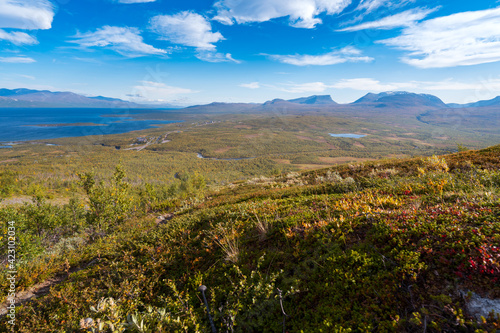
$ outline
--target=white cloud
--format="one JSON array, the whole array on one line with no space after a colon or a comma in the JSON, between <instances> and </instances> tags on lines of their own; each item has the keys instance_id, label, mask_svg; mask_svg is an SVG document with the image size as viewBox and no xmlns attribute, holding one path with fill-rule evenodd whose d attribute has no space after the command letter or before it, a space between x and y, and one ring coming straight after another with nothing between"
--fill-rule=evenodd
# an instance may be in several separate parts
<instances>
[{"instance_id":1,"label":"white cloud","mask_svg":"<svg viewBox=\"0 0 500 333\"><path fill-rule=\"evenodd\" d=\"M408 55L402 58L402 61L410 65L421 68L430 68L449 67L479 64L500 61L500 7L494 9L464 12L428 20L405 28L400 36L380 41L379 43L409 51Z\"/></svg>"},{"instance_id":2,"label":"white cloud","mask_svg":"<svg viewBox=\"0 0 500 333\"><path fill-rule=\"evenodd\" d=\"M7 63L33 63L37 61L33 59L28 57L0 57L0 62Z\"/></svg>"},{"instance_id":3,"label":"white cloud","mask_svg":"<svg viewBox=\"0 0 500 333\"><path fill-rule=\"evenodd\" d=\"M241 61L234 59L230 53L226 53L226 54L213 51L209 50L198 50L197 54L196 55L197 58L203 61L216 63L219 62L228 62L241 63Z\"/></svg>"},{"instance_id":4,"label":"white cloud","mask_svg":"<svg viewBox=\"0 0 500 333\"><path fill-rule=\"evenodd\" d=\"M213 18L223 23L231 25L235 22L239 24L268 21L275 18L284 17L289 17L290 25L299 28L314 28L317 24L321 24L322 20L316 16L325 12L330 15L341 13L351 2L351 0L220 0L214 4L217 9L217 16Z\"/></svg>"},{"instance_id":5,"label":"white cloud","mask_svg":"<svg viewBox=\"0 0 500 333\"><path fill-rule=\"evenodd\" d=\"M349 89L360 90L373 91L377 92L382 91L394 90L400 88L398 85L390 84L383 84L379 81L371 78L356 78L352 79L343 79L336 83L332 85L332 88L343 89Z\"/></svg>"},{"instance_id":6,"label":"white cloud","mask_svg":"<svg viewBox=\"0 0 500 333\"><path fill-rule=\"evenodd\" d=\"M487 91L496 93L498 96L498 92L500 89L500 79L490 78L489 79L472 82L464 82L456 81L452 79L447 79L439 81L411 81L407 84L412 84L416 88L423 90L436 91L464 91L468 92L475 91Z\"/></svg>"},{"instance_id":7,"label":"white cloud","mask_svg":"<svg viewBox=\"0 0 500 333\"><path fill-rule=\"evenodd\" d=\"M153 17L150 21L150 29L160 35L159 39L166 40L172 43L196 48L196 57L202 61L211 62L231 62L240 63L240 61L234 59L230 53L221 53L216 51L215 43L225 39L220 32L212 32L212 27L209 21L201 15L189 11L185 11L174 15L160 15Z\"/></svg>"},{"instance_id":8,"label":"white cloud","mask_svg":"<svg viewBox=\"0 0 500 333\"><path fill-rule=\"evenodd\" d=\"M164 102L178 95L195 93L197 92L190 89L183 88L171 86L169 86L163 83L150 81L141 81L141 85L133 86L133 94L128 96L132 96L131 100L138 102Z\"/></svg>"},{"instance_id":9,"label":"white cloud","mask_svg":"<svg viewBox=\"0 0 500 333\"><path fill-rule=\"evenodd\" d=\"M17 74L18 76L32 80L34 80L37 78L35 77L30 75L18 74Z\"/></svg>"},{"instance_id":10,"label":"white cloud","mask_svg":"<svg viewBox=\"0 0 500 333\"><path fill-rule=\"evenodd\" d=\"M241 87L251 89L259 89L260 87L260 86L259 82L252 82L250 83L243 83L239 85Z\"/></svg>"},{"instance_id":11,"label":"white cloud","mask_svg":"<svg viewBox=\"0 0 500 333\"><path fill-rule=\"evenodd\" d=\"M348 89L365 91L378 92L400 90L435 91L464 91L468 92L473 91L496 91L500 90L500 79L495 79L491 78L487 80L483 80L479 82L463 82L457 81L451 78L438 81L420 81L414 80L406 82L388 82L384 83L372 78L355 78L351 79L342 79L328 87L339 89Z\"/></svg>"},{"instance_id":12,"label":"white cloud","mask_svg":"<svg viewBox=\"0 0 500 333\"><path fill-rule=\"evenodd\" d=\"M396 1L386 0L361 0L356 10L361 11L359 10L364 10L366 14L367 13L373 12L375 10L381 7L389 7L392 9L396 8L401 7L409 3L415 2L415 0L400 0Z\"/></svg>"},{"instance_id":13,"label":"white cloud","mask_svg":"<svg viewBox=\"0 0 500 333\"><path fill-rule=\"evenodd\" d=\"M50 29L54 15L53 5L47 0L0 0L0 28L32 29Z\"/></svg>"},{"instance_id":14,"label":"white cloud","mask_svg":"<svg viewBox=\"0 0 500 333\"><path fill-rule=\"evenodd\" d=\"M150 26L152 30L160 35L160 39L169 41L173 43L197 48L207 50L215 50L215 45L213 44L225 39L220 32L212 32L212 28L210 22L204 17L198 14L186 11L173 15L160 15L153 17L150 21Z\"/></svg>"},{"instance_id":15,"label":"white cloud","mask_svg":"<svg viewBox=\"0 0 500 333\"><path fill-rule=\"evenodd\" d=\"M116 0L116 2L126 4L141 3L145 3L154 2L157 0Z\"/></svg>"},{"instance_id":16,"label":"white cloud","mask_svg":"<svg viewBox=\"0 0 500 333\"><path fill-rule=\"evenodd\" d=\"M367 22L357 25L345 28L338 30L339 31L357 31L367 29L391 29L399 27L406 27L414 25L418 21L422 20L431 13L435 11L438 8L432 9L415 8L394 15L388 16L376 21Z\"/></svg>"},{"instance_id":17,"label":"white cloud","mask_svg":"<svg viewBox=\"0 0 500 333\"><path fill-rule=\"evenodd\" d=\"M360 10L364 10L367 12L371 12L376 9L383 6L390 1L386 0L361 0L357 8L355 9Z\"/></svg>"},{"instance_id":18,"label":"white cloud","mask_svg":"<svg viewBox=\"0 0 500 333\"><path fill-rule=\"evenodd\" d=\"M10 42L16 45L31 45L38 44L38 43L37 39L24 32L7 32L1 29L0 30L0 40L5 40Z\"/></svg>"},{"instance_id":19,"label":"white cloud","mask_svg":"<svg viewBox=\"0 0 500 333\"><path fill-rule=\"evenodd\" d=\"M71 42L76 43L83 47L105 47L113 50L125 56L134 57L148 55L159 55L168 53L165 50L156 48L143 42L143 38L140 36L140 32L137 28L127 27L119 27L105 26L93 32L78 33Z\"/></svg>"},{"instance_id":20,"label":"white cloud","mask_svg":"<svg viewBox=\"0 0 500 333\"><path fill-rule=\"evenodd\" d=\"M333 51L326 54L320 55L268 55L272 59L284 63L298 66L317 65L331 65L343 63L348 62L368 62L373 61L373 58L365 56L361 56L361 51L353 47L346 47L338 51Z\"/></svg>"},{"instance_id":21,"label":"white cloud","mask_svg":"<svg viewBox=\"0 0 500 333\"><path fill-rule=\"evenodd\" d=\"M278 88L280 90L285 92L294 93L317 93L324 92L329 86L322 82L309 82L311 83L293 84L287 84L286 87Z\"/></svg>"},{"instance_id":22,"label":"white cloud","mask_svg":"<svg viewBox=\"0 0 500 333\"><path fill-rule=\"evenodd\" d=\"M434 81L411 81L410 83L415 84L418 88L428 90L453 90L451 91L460 90L467 90L465 91L476 89L478 88L478 84L472 83L459 82L448 79L450 80Z\"/></svg>"}]
</instances>

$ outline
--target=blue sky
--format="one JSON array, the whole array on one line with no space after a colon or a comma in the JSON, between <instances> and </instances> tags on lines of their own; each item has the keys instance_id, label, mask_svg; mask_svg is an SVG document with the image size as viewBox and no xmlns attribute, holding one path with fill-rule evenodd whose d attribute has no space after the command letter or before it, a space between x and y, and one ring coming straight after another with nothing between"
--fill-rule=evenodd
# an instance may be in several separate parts
<instances>
[{"instance_id":1,"label":"blue sky","mask_svg":"<svg viewBox=\"0 0 500 333\"><path fill-rule=\"evenodd\" d=\"M500 95L500 1L485 0L467 1L387 0L218 0L214 1L168 0L0 0L0 87L44 89L56 91L71 91L90 96L101 95L146 103L170 103L188 105L213 102L262 102L275 98L287 99L316 94L330 94L335 101L343 103L351 102L368 92L403 90L437 95L446 102L467 103Z\"/></svg>"}]
</instances>

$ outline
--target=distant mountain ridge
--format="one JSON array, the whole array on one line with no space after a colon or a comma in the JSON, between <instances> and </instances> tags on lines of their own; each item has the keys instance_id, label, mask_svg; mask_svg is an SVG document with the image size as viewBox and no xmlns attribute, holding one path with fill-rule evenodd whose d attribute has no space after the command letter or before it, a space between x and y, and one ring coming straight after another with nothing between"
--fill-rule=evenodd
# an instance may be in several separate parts
<instances>
[{"instance_id":1,"label":"distant mountain ridge","mask_svg":"<svg viewBox=\"0 0 500 333\"><path fill-rule=\"evenodd\" d=\"M288 100L288 102L289 102L301 104L307 104L312 105L310 104L321 105L332 105L339 104L332 100L332 99L330 95L315 95L311 96Z\"/></svg>"},{"instance_id":2,"label":"distant mountain ridge","mask_svg":"<svg viewBox=\"0 0 500 333\"><path fill-rule=\"evenodd\" d=\"M498 96L494 98L489 100L481 100L476 102L464 104L451 103L447 104L449 107L456 108L478 107L483 107L500 106L500 96Z\"/></svg>"},{"instance_id":3,"label":"distant mountain ridge","mask_svg":"<svg viewBox=\"0 0 500 333\"><path fill-rule=\"evenodd\" d=\"M226 103L214 102L209 104L190 106L186 108L200 112L212 112L221 113L234 111L239 112L254 110L292 109L305 110L311 108L321 110L332 110L342 107L371 106L378 109L391 108L443 108L496 107L500 106L500 96L487 100L464 104L458 104L454 103L446 104L436 96L428 94L420 94L403 91L390 91L378 93L368 93L352 103L340 104L334 101L330 95L315 95L287 100L277 98L261 104L255 103ZM145 108L149 109L170 108L179 108L181 107L169 104L140 104L119 99L101 96L88 97L71 92L54 92L46 90L36 90L23 88L13 89L0 88L0 108L4 107L41 108L59 108L63 107L76 108Z\"/></svg>"},{"instance_id":4,"label":"distant mountain ridge","mask_svg":"<svg viewBox=\"0 0 500 333\"><path fill-rule=\"evenodd\" d=\"M0 91L0 107L45 108L62 108L66 107L71 108L175 108L176 106L167 104L157 105L139 104L119 99L100 96L90 97L85 96L71 92L54 92L46 90L35 90L23 88L13 89L8 89L2 88Z\"/></svg>"},{"instance_id":5,"label":"distant mountain ridge","mask_svg":"<svg viewBox=\"0 0 500 333\"><path fill-rule=\"evenodd\" d=\"M391 91L389 92L384 92L377 94L369 93L352 103L350 104L378 104L377 106L381 107L385 106L389 107L408 106L425 106L442 108L446 108L447 106L443 101L434 95L426 94L419 94L403 91Z\"/></svg>"}]
</instances>

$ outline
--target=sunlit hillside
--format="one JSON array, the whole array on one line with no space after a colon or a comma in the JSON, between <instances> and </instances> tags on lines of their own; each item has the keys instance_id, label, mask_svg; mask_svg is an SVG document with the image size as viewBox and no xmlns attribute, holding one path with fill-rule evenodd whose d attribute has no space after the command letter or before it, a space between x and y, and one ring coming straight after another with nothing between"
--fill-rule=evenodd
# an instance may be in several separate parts
<instances>
[{"instance_id":1,"label":"sunlit hillside","mask_svg":"<svg viewBox=\"0 0 500 333\"><path fill-rule=\"evenodd\" d=\"M209 332L211 328L203 298L198 287L207 286L206 297L215 329L219 332L331 332L366 331L427 332L460 331L493 332L500 328L499 315L488 315L488 307L482 305L481 313L473 305L486 299L499 301L500 293L500 222L500 145L478 151L466 151L452 155L340 165L332 168L300 173L286 173L273 177L259 177L214 190L206 189L203 176L181 174L178 185L164 191L154 187L146 187L139 193L132 191L126 175L119 165L111 178L99 180L96 174L84 173L79 176L82 196L64 205L52 206L37 196L31 204L0 208L1 220L15 221L23 260L19 267L19 288L24 290L24 304L17 308L17 332L77 331L83 332ZM2 273L3 300L8 282Z\"/></svg>"}]
</instances>

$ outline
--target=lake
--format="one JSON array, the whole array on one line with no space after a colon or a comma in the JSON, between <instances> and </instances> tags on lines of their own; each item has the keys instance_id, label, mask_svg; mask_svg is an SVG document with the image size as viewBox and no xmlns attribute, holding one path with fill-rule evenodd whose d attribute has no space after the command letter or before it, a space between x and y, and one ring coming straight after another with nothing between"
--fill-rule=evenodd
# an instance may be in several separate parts
<instances>
[{"instance_id":1,"label":"lake","mask_svg":"<svg viewBox=\"0 0 500 333\"><path fill-rule=\"evenodd\" d=\"M347 133L341 134L337 134L329 133L329 135L333 137L346 138L361 138L367 136L365 135L355 134Z\"/></svg>"},{"instance_id":2,"label":"lake","mask_svg":"<svg viewBox=\"0 0 500 333\"><path fill-rule=\"evenodd\" d=\"M61 108L56 109L46 108L0 108L0 142L11 142L31 140L37 140L94 135L101 135L125 133L131 131L146 129L152 127L156 124L166 124L178 121L142 120L134 120L132 116L142 113L151 113L153 110L101 109ZM5 144L2 148L7 148Z\"/></svg>"}]
</instances>

